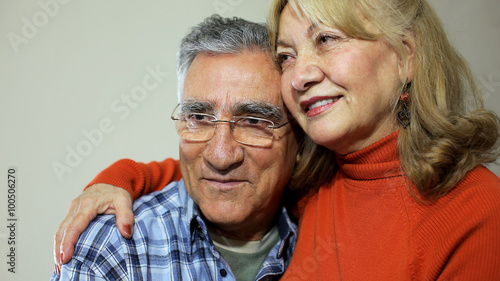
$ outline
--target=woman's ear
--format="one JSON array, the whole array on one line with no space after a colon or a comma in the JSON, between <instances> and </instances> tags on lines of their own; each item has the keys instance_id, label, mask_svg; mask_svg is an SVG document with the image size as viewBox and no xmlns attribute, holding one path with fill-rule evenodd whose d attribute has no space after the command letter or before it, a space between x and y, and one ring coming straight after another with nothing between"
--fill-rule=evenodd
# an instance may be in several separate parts
<instances>
[{"instance_id":1,"label":"woman's ear","mask_svg":"<svg viewBox=\"0 0 500 281\"><path fill-rule=\"evenodd\" d=\"M400 81L404 82L405 81L411 82L413 78L414 72L414 65L416 46L416 40L414 32L410 29L408 29L402 38L402 42L404 47L403 50L404 54L401 54L399 58L399 71Z\"/></svg>"}]
</instances>

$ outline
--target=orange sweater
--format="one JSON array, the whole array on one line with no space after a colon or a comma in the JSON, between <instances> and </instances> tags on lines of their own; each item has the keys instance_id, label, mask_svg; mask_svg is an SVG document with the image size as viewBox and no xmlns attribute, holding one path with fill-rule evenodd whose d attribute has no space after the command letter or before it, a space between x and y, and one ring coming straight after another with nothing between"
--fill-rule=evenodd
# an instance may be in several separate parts
<instances>
[{"instance_id":1,"label":"orange sweater","mask_svg":"<svg viewBox=\"0 0 500 281\"><path fill-rule=\"evenodd\" d=\"M304 207L300 216L298 240L291 262L282 280L500 280L500 179L483 166L477 167L450 193L431 204L420 203L411 197L399 169L400 165L396 152L397 132L360 151L338 158L339 170L332 182L304 201ZM133 193L135 198L142 194L163 188L167 181L179 179L178 163L170 158L160 163L153 162L146 165L128 160L121 160L100 174L93 182L104 182L124 187Z\"/></svg>"},{"instance_id":2,"label":"orange sweater","mask_svg":"<svg viewBox=\"0 0 500 281\"><path fill-rule=\"evenodd\" d=\"M105 183L124 188L126 190L131 194L134 200L146 194L163 189L168 183L182 179L180 168L179 160L168 158L161 162L154 161L146 164L127 159L123 159L116 162L98 174L87 186L88 187L97 183Z\"/></svg>"},{"instance_id":3,"label":"orange sweater","mask_svg":"<svg viewBox=\"0 0 500 281\"><path fill-rule=\"evenodd\" d=\"M423 204L411 197L403 177L400 172L396 146L398 133L395 133L366 148L345 156L338 156L339 171L331 183L323 187L306 202L303 213L300 218L298 240L291 262L282 280L481 280L500 280L500 179L484 167L480 166L471 171L453 191L431 204Z\"/></svg>"}]
</instances>

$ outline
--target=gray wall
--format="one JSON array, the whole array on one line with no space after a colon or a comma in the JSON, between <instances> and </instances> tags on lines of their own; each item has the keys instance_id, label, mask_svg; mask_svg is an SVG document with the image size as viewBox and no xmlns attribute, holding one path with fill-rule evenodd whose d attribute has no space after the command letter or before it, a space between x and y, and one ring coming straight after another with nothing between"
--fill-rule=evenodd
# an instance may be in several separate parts
<instances>
[{"instance_id":1,"label":"gray wall","mask_svg":"<svg viewBox=\"0 0 500 281\"><path fill-rule=\"evenodd\" d=\"M0 184L0 280L47 280L53 269L52 250L53 234L64 216L70 200L77 196L94 175L117 159L130 158L140 161L160 160L178 155L177 137L169 117L176 102L175 53L177 45L187 28L215 12L227 16L238 16L260 22L264 21L269 0L216 0L152 1L114 0L105 1L49 0L33 1L1 0L0 5L0 124L1 128L0 169L3 179ZM433 0L434 4L441 15L452 40L471 64L483 88L488 107L500 113L500 32L500 5L498 0ZM15 222L16 274L8 273L9 236L7 185L8 167L17 167ZM500 170L497 166L492 168L498 175Z\"/></svg>"}]
</instances>

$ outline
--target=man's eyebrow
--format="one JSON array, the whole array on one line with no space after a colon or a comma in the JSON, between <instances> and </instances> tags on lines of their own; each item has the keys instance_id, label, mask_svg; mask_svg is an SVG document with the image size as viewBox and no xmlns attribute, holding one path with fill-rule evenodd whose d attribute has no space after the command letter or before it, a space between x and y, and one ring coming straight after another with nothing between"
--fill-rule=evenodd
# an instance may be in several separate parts
<instances>
[{"instance_id":1,"label":"man's eyebrow","mask_svg":"<svg viewBox=\"0 0 500 281\"><path fill-rule=\"evenodd\" d=\"M242 102L237 104L234 109L233 115L238 116L253 116L268 119L274 122L279 122L283 120L283 114L280 107L270 103L261 101L249 101L247 102Z\"/></svg>"},{"instance_id":2,"label":"man's eyebrow","mask_svg":"<svg viewBox=\"0 0 500 281\"><path fill-rule=\"evenodd\" d=\"M184 112L188 112L207 113L214 113L214 110L215 106L211 101L189 100L189 99L184 101L181 104L181 111Z\"/></svg>"}]
</instances>

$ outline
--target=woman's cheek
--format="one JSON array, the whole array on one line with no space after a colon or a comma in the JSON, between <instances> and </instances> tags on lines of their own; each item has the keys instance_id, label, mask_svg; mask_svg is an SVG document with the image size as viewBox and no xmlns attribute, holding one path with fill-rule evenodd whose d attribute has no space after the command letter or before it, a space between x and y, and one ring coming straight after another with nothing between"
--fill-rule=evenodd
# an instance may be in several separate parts
<instances>
[{"instance_id":1,"label":"woman's cheek","mask_svg":"<svg viewBox=\"0 0 500 281\"><path fill-rule=\"evenodd\" d=\"M286 79L285 73L282 77L281 82L281 92L283 100L285 104L292 114L294 114L294 112L297 112L298 100L298 95L294 95L293 93L294 91L293 90L289 79Z\"/></svg>"}]
</instances>

